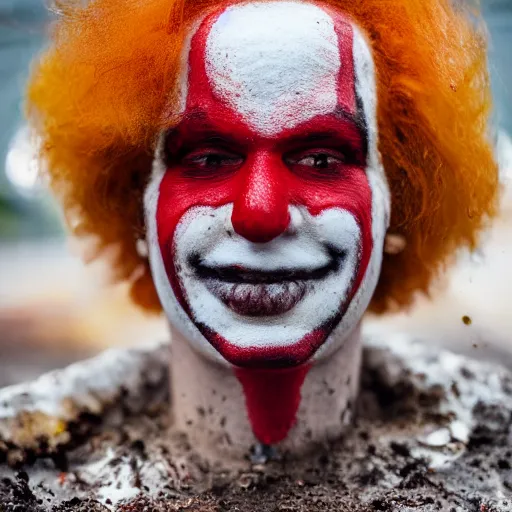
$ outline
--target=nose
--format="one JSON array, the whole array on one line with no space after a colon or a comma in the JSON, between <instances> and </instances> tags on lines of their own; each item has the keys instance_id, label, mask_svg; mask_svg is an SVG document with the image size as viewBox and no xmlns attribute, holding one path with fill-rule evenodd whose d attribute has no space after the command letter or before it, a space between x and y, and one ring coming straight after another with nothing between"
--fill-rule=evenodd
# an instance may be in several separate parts
<instances>
[{"instance_id":1,"label":"nose","mask_svg":"<svg viewBox=\"0 0 512 512\"><path fill-rule=\"evenodd\" d=\"M248 167L247 173L244 173L241 189L235 201L231 220L235 231L241 236L252 242L259 243L269 242L284 232L288 227L290 220L288 208L288 196L282 173L278 172L282 160L277 160L270 155L256 155L253 160L246 163Z\"/></svg>"}]
</instances>

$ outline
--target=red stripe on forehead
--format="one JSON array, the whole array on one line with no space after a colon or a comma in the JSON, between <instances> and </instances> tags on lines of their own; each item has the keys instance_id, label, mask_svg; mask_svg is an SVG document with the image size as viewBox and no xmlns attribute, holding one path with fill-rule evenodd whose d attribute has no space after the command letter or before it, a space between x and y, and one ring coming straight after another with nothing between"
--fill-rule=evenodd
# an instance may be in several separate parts
<instances>
[{"instance_id":1,"label":"red stripe on forehead","mask_svg":"<svg viewBox=\"0 0 512 512\"><path fill-rule=\"evenodd\" d=\"M213 27L221 15L234 6L228 6L222 7L205 17L192 37L188 59L188 89L186 101L186 111L199 108L202 110L212 105L211 101L216 103L215 108L219 107L218 103L219 99L215 97L206 68L206 50L208 38ZM357 114L356 91L353 48L354 32L350 20L343 14L318 6L331 18L338 42L338 48L340 60L340 68L337 79L337 106L347 113L354 116ZM304 43L307 44L307 34L304 34ZM231 110L226 104L227 110Z\"/></svg>"},{"instance_id":2,"label":"red stripe on forehead","mask_svg":"<svg viewBox=\"0 0 512 512\"><path fill-rule=\"evenodd\" d=\"M186 102L186 110L200 106L204 109L205 105L200 104L207 100L208 102L213 101L213 92L210 85L206 70L206 60L205 55L208 36L215 22L226 9L225 7L207 16L201 23L198 29L192 38L188 58L188 88ZM199 100L203 96L203 101Z\"/></svg>"},{"instance_id":3,"label":"red stripe on forehead","mask_svg":"<svg viewBox=\"0 0 512 512\"><path fill-rule=\"evenodd\" d=\"M357 112L357 108L355 84L354 58L353 51L354 32L351 24L340 15L331 16L335 24L335 31L337 35L341 66L338 78L338 106L349 113L355 116Z\"/></svg>"}]
</instances>

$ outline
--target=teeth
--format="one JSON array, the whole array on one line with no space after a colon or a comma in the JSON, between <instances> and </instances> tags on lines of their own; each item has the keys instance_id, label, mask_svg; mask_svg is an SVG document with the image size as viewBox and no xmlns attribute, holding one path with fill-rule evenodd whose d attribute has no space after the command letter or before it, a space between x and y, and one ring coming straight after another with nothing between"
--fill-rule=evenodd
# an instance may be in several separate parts
<instances>
[{"instance_id":1,"label":"teeth","mask_svg":"<svg viewBox=\"0 0 512 512\"><path fill-rule=\"evenodd\" d=\"M292 309L305 295L307 286L304 282L295 282L297 281L266 284L234 283L229 283L216 280L206 280L207 288L231 309L240 314L248 316L269 316L282 314Z\"/></svg>"}]
</instances>

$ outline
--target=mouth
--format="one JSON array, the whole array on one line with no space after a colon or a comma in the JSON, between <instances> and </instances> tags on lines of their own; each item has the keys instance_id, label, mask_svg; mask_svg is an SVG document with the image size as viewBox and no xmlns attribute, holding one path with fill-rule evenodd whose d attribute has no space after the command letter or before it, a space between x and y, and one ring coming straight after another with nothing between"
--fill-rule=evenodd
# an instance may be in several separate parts
<instances>
[{"instance_id":1,"label":"mouth","mask_svg":"<svg viewBox=\"0 0 512 512\"><path fill-rule=\"evenodd\" d=\"M199 256L192 256L189 261L196 274L205 284L209 291L234 312L244 316L255 317L281 315L291 310L304 298L315 282L324 279L330 274L338 270L344 258L344 254L330 254L330 261L324 266L312 269L282 269L269 271L247 268L242 265L214 266L206 265Z\"/></svg>"}]
</instances>

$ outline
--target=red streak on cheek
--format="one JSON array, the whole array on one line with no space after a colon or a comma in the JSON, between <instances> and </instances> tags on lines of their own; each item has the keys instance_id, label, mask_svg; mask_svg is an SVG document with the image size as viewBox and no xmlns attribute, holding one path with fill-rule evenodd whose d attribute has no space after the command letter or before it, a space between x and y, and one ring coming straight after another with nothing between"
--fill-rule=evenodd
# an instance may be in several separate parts
<instances>
[{"instance_id":1,"label":"red streak on cheek","mask_svg":"<svg viewBox=\"0 0 512 512\"><path fill-rule=\"evenodd\" d=\"M295 422L301 398L301 389L307 374L311 367L310 363L301 366L287 369L275 370L236 368L235 373L243 388L245 397L248 416L255 436L262 443L268 445L274 445L285 439Z\"/></svg>"}]
</instances>

